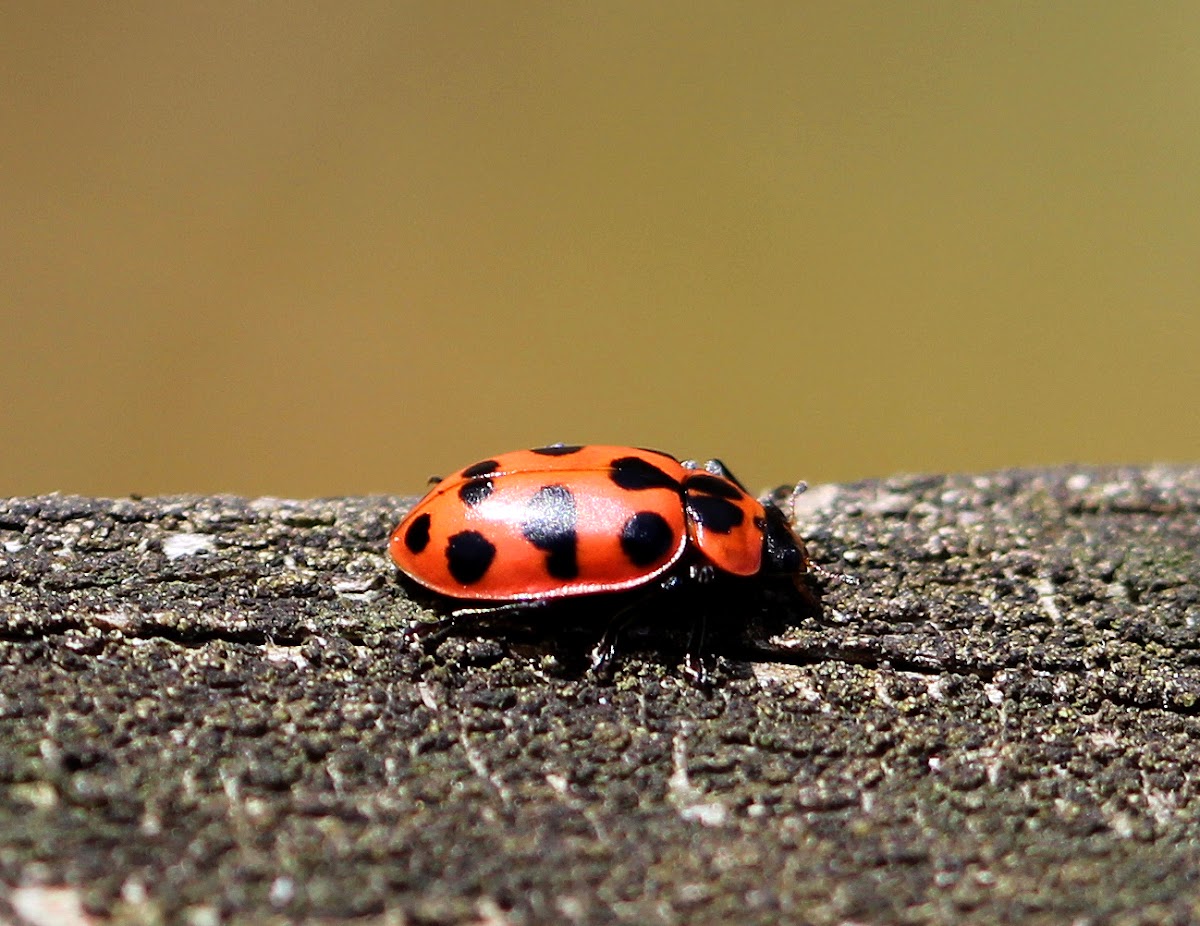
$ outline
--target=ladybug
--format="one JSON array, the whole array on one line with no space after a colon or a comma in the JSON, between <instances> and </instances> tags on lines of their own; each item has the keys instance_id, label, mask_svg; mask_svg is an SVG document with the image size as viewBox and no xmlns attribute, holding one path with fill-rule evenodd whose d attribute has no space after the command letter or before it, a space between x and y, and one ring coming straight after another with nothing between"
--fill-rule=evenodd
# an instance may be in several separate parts
<instances>
[{"instance_id":1,"label":"ladybug","mask_svg":"<svg viewBox=\"0 0 1200 926\"><path fill-rule=\"evenodd\" d=\"M475 463L436 483L395 528L389 539L389 554L403 574L423 588L460 604L477 605L452 612L452 617L540 607L554 601L627 592L704 585L717 580L760 580L767 577L788 577L807 598L812 598L802 579L811 567L802 539L795 535L785 514L768 500L756 500L719 460L700 465L654 450L622 446L558 445L506 453ZM601 665L614 650L608 634L593 656L593 666Z\"/></svg>"}]
</instances>

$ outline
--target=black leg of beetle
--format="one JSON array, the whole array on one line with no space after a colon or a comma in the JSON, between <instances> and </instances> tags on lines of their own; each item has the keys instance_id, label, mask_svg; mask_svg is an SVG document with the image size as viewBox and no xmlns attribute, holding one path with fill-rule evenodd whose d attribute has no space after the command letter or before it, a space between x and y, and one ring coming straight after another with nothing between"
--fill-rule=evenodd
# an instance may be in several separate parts
<instances>
[{"instance_id":1,"label":"black leg of beetle","mask_svg":"<svg viewBox=\"0 0 1200 926\"><path fill-rule=\"evenodd\" d=\"M415 640L419 644L424 645L430 641L440 642L454 633L486 623L491 618L508 614L528 612L544 606L549 603L545 600L532 600L506 603L475 608L464 608L454 610L434 621L419 623L406 629L403 637Z\"/></svg>"},{"instance_id":2,"label":"black leg of beetle","mask_svg":"<svg viewBox=\"0 0 1200 926\"><path fill-rule=\"evenodd\" d=\"M681 668L684 674L694 686L704 689L710 688L711 676L707 662L703 653L703 648L707 627L707 614L701 613L694 619Z\"/></svg>"},{"instance_id":3,"label":"black leg of beetle","mask_svg":"<svg viewBox=\"0 0 1200 926\"><path fill-rule=\"evenodd\" d=\"M618 611L609 621L603 634L592 650L590 656L590 666L592 671L599 674L607 672L616 653L617 643L620 633L631 624L635 616L634 611L643 598Z\"/></svg>"},{"instance_id":4,"label":"black leg of beetle","mask_svg":"<svg viewBox=\"0 0 1200 926\"><path fill-rule=\"evenodd\" d=\"M521 613L546 606L550 602L546 599L534 599L529 601L524 600L495 605L473 608L462 608L453 610L449 616L455 619L479 620L502 614Z\"/></svg>"},{"instance_id":5,"label":"black leg of beetle","mask_svg":"<svg viewBox=\"0 0 1200 926\"><path fill-rule=\"evenodd\" d=\"M401 636L404 641L410 641L424 648L429 642L440 642L451 634L455 628L454 621L448 617L442 617L433 621L422 621L405 628Z\"/></svg>"},{"instance_id":6,"label":"black leg of beetle","mask_svg":"<svg viewBox=\"0 0 1200 926\"><path fill-rule=\"evenodd\" d=\"M700 611L694 616L681 668L684 674L696 687L707 689L711 682L707 661L703 655L708 616L705 604L699 603ZM688 571L692 584L705 585L712 582L716 577L716 569L710 564L693 564Z\"/></svg>"},{"instance_id":7,"label":"black leg of beetle","mask_svg":"<svg viewBox=\"0 0 1200 926\"><path fill-rule=\"evenodd\" d=\"M679 588L683 582L679 576L671 576L615 613L610 620L602 636L591 652L591 668L593 672L601 672L609 666L616 653L617 643L620 633L632 623L636 616L636 609L652 596L664 591L669 591Z\"/></svg>"}]
</instances>

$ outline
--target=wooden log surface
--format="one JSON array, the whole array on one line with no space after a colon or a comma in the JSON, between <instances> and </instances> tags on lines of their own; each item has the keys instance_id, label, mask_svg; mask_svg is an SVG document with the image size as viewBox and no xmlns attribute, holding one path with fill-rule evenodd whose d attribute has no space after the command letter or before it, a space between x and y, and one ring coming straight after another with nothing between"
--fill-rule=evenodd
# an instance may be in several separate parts
<instances>
[{"instance_id":1,"label":"wooden log surface","mask_svg":"<svg viewBox=\"0 0 1200 926\"><path fill-rule=\"evenodd\" d=\"M588 673L576 650L587 643L552 626L461 635L421 648L400 633L425 614L403 591L385 554L386 535L408 503L397 496L296 501L192 496L109 500L56 495L0 501L0 923L335 921L357 916L362 923L1128 923L1200 921L1200 468L1165 467L1079 468L892 479L812 488L796 510L815 560L860 584L824 583L822 614L790 618L768 632L749 619L706 692L685 681L672 647L632 633L609 679Z\"/></svg>"}]
</instances>

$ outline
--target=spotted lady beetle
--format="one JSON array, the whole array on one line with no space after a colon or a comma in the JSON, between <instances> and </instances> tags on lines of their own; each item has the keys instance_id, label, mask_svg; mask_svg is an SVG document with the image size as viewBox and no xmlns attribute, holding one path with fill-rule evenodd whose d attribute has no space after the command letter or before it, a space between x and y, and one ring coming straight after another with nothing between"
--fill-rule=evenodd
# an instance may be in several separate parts
<instances>
[{"instance_id":1,"label":"spotted lady beetle","mask_svg":"<svg viewBox=\"0 0 1200 926\"><path fill-rule=\"evenodd\" d=\"M472 465L436 483L392 531L389 553L402 573L422 587L459 604L478 605L451 611L451 619L531 609L564 599L647 590L702 586L717 581L788 577L807 600L813 601L804 579L811 567L803 541L794 533L785 514L768 499L756 500L720 461L682 462L663 452L632 447L555 445L503 454ZM593 666L603 665L614 652L615 623L593 653ZM683 668L697 680L705 673L692 644Z\"/></svg>"}]
</instances>

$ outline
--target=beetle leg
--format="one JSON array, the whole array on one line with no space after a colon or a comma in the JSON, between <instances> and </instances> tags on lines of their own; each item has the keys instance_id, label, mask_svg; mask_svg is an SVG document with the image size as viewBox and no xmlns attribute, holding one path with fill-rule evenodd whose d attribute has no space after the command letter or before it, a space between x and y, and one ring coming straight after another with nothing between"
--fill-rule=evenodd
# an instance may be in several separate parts
<instances>
[{"instance_id":1,"label":"beetle leg","mask_svg":"<svg viewBox=\"0 0 1200 926\"><path fill-rule=\"evenodd\" d=\"M707 628L707 616L702 612L694 620L681 667L682 671L692 684L698 688L707 689L711 683L711 674L706 660L703 654L703 645Z\"/></svg>"},{"instance_id":2,"label":"beetle leg","mask_svg":"<svg viewBox=\"0 0 1200 926\"><path fill-rule=\"evenodd\" d=\"M631 623L634 618L633 611L640 601L629 605L617 612L609 621L603 634L590 653L590 667L593 672L602 672L610 665L616 653L617 641L621 632Z\"/></svg>"},{"instance_id":3,"label":"beetle leg","mask_svg":"<svg viewBox=\"0 0 1200 926\"><path fill-rule=\"evenodd\" d=\"M606 671L615 655L616 649L616 633L612 624L610 624L601 638L593 648L590 654L590 668L593 673L600 673Z\"/></svg>"},{"instance_id":4,"label":"beetle leg","mask_svg":"<svg viewBox=\"0 0 1200 926\"><path fill-rule=\"evenodd\" d=\"M650 596L664 591L668 592L679 588L684 584L681 575L670 575L663 579L654 587L616 612L610 619L604 633L592 650L590 656L592 672L600 672L609 665L616 654L618 640L621 633L632 623L636 616L636 609Z\"/></svg>"},{"instance_id":5,"label":"beetle leg","mask_svg":"<svg viewBox=\"0 0 1200 926\"><path fill-rule=\"evenodd\" d=\"M422 644L432 639L442 639L456 632L486 622L489 618L500 615L526 612L543 607L550 602L544 600L517 601L481 607L456 609L434 621L421 622L406 629L402 635Z\"/></svg>"},{"instance_id":6,"label":"beetle leg","mask_svg":"<svg viewBox=\"0 0 1200 926\"><path fill-rule=\"evenodd\" d=\"M509 602L501 604L482 607L454 609L449 616L455 619L468 618L483 618L506 613L517 613L543 607L550 602L546 599L532 599Z\"/></svg>"}]
</instances>

